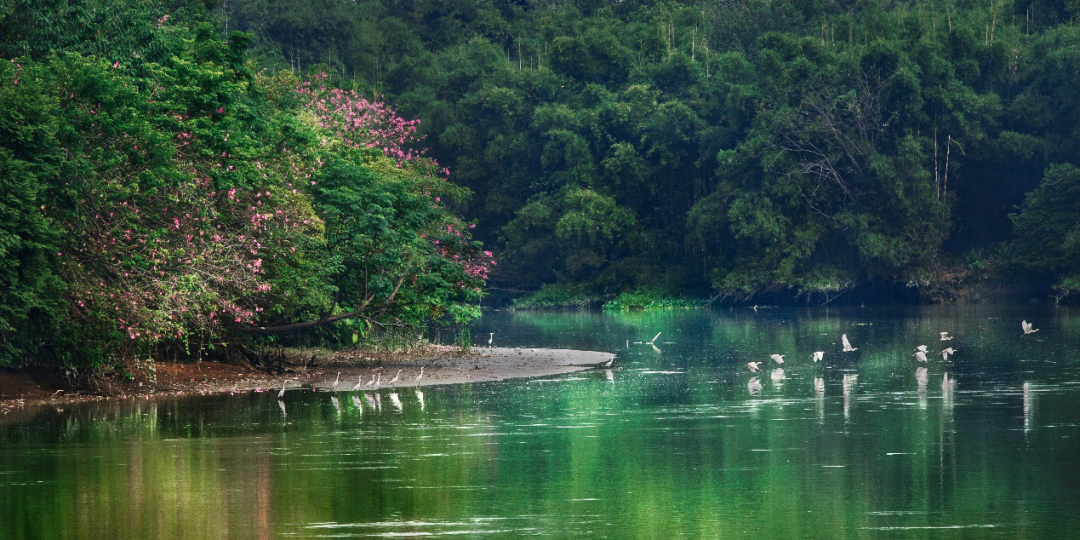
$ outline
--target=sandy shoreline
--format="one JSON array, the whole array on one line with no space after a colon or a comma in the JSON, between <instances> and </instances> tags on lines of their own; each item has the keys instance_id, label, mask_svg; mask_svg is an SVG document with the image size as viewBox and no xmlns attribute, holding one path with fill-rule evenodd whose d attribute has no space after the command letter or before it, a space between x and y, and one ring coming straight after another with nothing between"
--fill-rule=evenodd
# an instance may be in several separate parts
<instances>
[{"instance_id":1,"label":"sandy shoreline","mask_svg":"<svg viewBox=\"0 0 1080 540\"><path fill-rule=\"evenodd\" d=\"M294 366L282 375L273 375L240 366L213 363L191 364L156 363L156 381L135 381L117 385L108 393L85 394L62 392L24 376L8 373L0 379L0 416L23 408L104 400L155 399L177 396L279 391L284 381L288 391L329 391L339 371L341 379L336 391L351 391L360 378L367 384L372 377L381 378L381 388L391 387L390 381L400 369L402 374L393 386L397 388L496 381L517 378L545 377L595 368L615 357L613 353L559 349L529 348L474 348L470 354L447 348L433 347L422 352L406 355L369 356L359 352L337 354L310 367ZM422 365L424 369L423 379L415 381ZM374 386L368 385L361 390L371 390Z\"/></svg>"}]
</instances>

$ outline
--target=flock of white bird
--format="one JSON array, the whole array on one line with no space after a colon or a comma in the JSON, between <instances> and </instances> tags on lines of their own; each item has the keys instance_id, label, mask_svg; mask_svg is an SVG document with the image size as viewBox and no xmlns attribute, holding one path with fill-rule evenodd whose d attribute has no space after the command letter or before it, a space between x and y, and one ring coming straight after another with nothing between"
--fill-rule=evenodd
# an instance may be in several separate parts
<instances>
[{"instance_id":1,"label":"flock of white bird","mask_svg":"<svg viewBox=\"0 0 1080 540\"><path fill-rule=\"evenodd\" d=\"M363 374L359 374L357 384L352 387L350 391L373 390L377 390L382 386L381 377L381 373L373 373L370 380L365 383ZM398 369L397 373L386 384L392 388L399 382L403 369ZM340 382L341 372L337 372L337 375L330 387L330 392L337 392ZM413 380L414 384L419 384L422 380L424 376L424 366L421 366L420 370ZM277 397L282 400L289 380L284 380Z\"/></svg>"},{"instance_id":2,"label":"flock of white bird","mask_svg":"<svg viewBox=\"0 0 1080 540\"><path fill-rule=\"evenodd\" d=\"M929 348L925 345L918 345L914 350L913 356L920 362L924 363L928 362L927 354ZM852 346L846 334L842 334L841 338L842 352L852 352L859 349ZM1038 332L1038 329L1033 328L1033 324L1023 319L1021 324L1023 335ZM746 364L749 371L755 373L760 371L763 361L751 361ZM949 356L957 353L958 350L948 346L940 351L943 360L947 361ZM769 356L776 364L780 365L784 364L784 355L774 353ZM824 351L816 351L812 353L812 358L815 363L824 360ZM949 335L948 331L942 331L940 334L940 341L951 341L954 337Z\"/></svg>"}]
</instances>

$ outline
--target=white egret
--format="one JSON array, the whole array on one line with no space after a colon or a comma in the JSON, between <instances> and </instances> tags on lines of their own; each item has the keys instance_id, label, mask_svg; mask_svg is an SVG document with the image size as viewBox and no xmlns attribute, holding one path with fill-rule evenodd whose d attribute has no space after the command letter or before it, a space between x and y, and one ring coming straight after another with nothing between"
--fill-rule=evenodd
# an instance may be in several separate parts
<instances>
[{"instance_id":1,"label":"white egret","mask_svg":"<svg viewBox=\"0 0 1080 540\"><path fill-rule=\"evenodd\" d=\"M332 383L330 391L335 392L337 387L338 387L340 380L340 372L337 372L336 380Z\"/></svg>"},{"instance_id":2,"label":"white egret","mask_svg":"<svg viewBox=\"0 0 1080 540\"><path fill-rule=\"evenodd\" d=\"M489 348L492 348L493 346L493 337L494 333L489 333L489 339L488 344Z\"/></svg>"},{"instance_id":3,"label":"white egret","mask_svg":"<svg viewBox=\"0 0 1080 540\"><path fill-rule=\"evenodd\" d=\"M842 334L841 340L843 348L843 352L853 352L859 349L852 347L850 342L847 337L846 334Z\"/></svg>"},{"instance_id":4,"label":"white egret","mask_svg":"<svg viewBox=\"0 0 1080 540\"><path fill-rule=\"evenodd\" d=\"M422 366L419 374L415 377L414 382L418 384L422 379L424 375L423 370L424 370L424 366Z\"/></svg>"},{"instance_id":5,"label":"white egret","mask_svg":"<svg viewBox=\"0 0 1080 540\"><path fill-rule=\"evenodd\" d=\"M659 332L646 344L652 345L654 344L656 340L662 333L662 332L663 331Z\"/></svg>"},{"instance_id":6,"label":"white egret","mask_svg":"<svg viewBox=\"0 0 1080 540\"><path fill-rule=\"evenodd\" d=\"M925 363L928 361L927 358L926 353L922 351L915 351L914 355L918 361Z\"/></svg>"},{"instance_id":7,"label":"white egret","mask_svg":"<svg viewBox=\"0 0 1080 540\"><path fill-rule=\"evenodd\" d=\"M1022 327L1024 335L1025 335L1039 331L1038 329L1033 329L1033 324L1028 322L1025 319L1022 323Z\"/></svg>"},{"instance_id":8,"label":"white egret","mask_svg":"<svg viewBox=\"0 0 1080 540\"><path fill-rule=\"evenodd\" d=\"M371 378L368 382L363 385L365 387L373 385L376 379L376 375L372 374Z\"/></svg>"},{"instance_id":9,"label":"white egret","mask_svg":"<svg viewBox=\"0 0 1080 540\"><path fill-rule=\"evenodd\" d=\"M361 373L358 377L358 382L352 389L352 391L358 391L364 386L362 380L363 382L363 376Z\"/></svg>"},{"instance_id":10,"label":"white egret","mask_svg":"<svg viewBox=\"0 0 1080 540\"><path fill-rule=\"evenodd\" d=\"M948 332L946 331L942 331L944 332L940 332L940 340L943 341L952 340L953 338L952 336L948 336Z\"/></svg>"},{"instance_id":11,"label":"white egret","mask_svg":"<svg viewBox=\"0 0 1080 540\"><path fill-rule=\"evenodd\" d=\"M925 353L928 352L927 347L926 345L920 345L915 348L916 352L917 351Z\"/></svg>"},{"instance_id":12,"label":"white egret","mask_svg":"<svg viewBox=\"0 0 1080 540\"><path fill-rule=\"evenodd\" d=\"M396 375L390 380L388 384L393 387L399 379L400 375L402 371L403 370L399 369Z\"/></svg>"},{"instance_id":13,"label":"white egret","mask_svg":"<svg viewBox=\"0 0 1080 540\"><path fill-rule=\"evenodd\" d=\"M760 366L761 362L748 362L746 365L751 372L756 372L760 371Z\"/></svg>"},{"instance_id":14,"label":"white egret","mask_svg":"<svg viewBox=\"0 0 1080 540\"><path fill-rule=\"evenodd\" d=\"M286 380L287 381L283 381L282 388L277 395L278 399L282 399L284 395L285 391L285 388L288 381Z\"/></svg>"},{"instance_id":15,"label":"white egret","mask_svg":"<svg viewBox=\"0 0 1080 540\"><path fill-rule=\"evenodd\" d=\"M606 369L611 367L614 361L614 357L613 357L601 365L601 367Z\"/></svg>"},{"instance_id":16,"label":"white egret","mask_svg":"<svg viewBox=\"0 0 1080 540\"><path fill-rule=\"evenodd\" d=\"M812 357L813 355L813 361L816 362L823 360L824 351L814 351Z\"/></svg>"},{"instance_id":17,"label":"white egret","mask_svg":"<svg viewBox=\"0 0 1080 540\"><path fill-rule=\"evenodd\" d=\"M778 364L782 364L784 363L784 359L782 358L786 355L775 354L771 354L770 357L772 360Z\"/></svg>"},{"instance_id":18,"label":"white egret","mask_svg":"<svg viewBox=\"0 0 1080 540\"><path fill-rule=\"evenodd\" d=\"M380 386L381 382L381 373L379 373L377 378L373 386L373 389L377 390Z\"/></svg>"},{"instance_id":19,"label":"white egret","mask_svg":"<svg viewBox=\"0 0 1080 540\"><path fill-rule=\"evenodd\" d=\"M955 354L957 351L951 347L947 347L949 348L944 349L941 351L943 358L943 360L948 360L948 356L952 354Z\"/></svg>"}]
</instances>

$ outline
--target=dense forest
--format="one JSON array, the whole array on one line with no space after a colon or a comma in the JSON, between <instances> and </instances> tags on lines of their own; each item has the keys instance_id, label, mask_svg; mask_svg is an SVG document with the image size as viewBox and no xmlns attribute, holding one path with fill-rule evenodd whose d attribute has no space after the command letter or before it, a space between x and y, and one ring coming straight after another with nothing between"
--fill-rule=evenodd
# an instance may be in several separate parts
<instances>
[{"instance_id":1,"label":"dense forest","mask_svg":"<svg viewBox=\"0 0 1080 540\"><path fill-rule=\"evenodd\" d=\"M932 301L964 300L975 281L1022 284L1062 298L1079 287L1077 186L1080 42L1075 3L1007 0L628 2L596 0L445 1L234 0L217 6L228 26L252 31L264 57L302 71L318 66L388 98L408 116L421 119L426 145L475 196L463 210L503 263L493 275L494 289L520 294L544 288L534 299L605 298L623 292L745 300L771 292L818 302L853 289L878 288Z\"/></svg>"},{"instance_id":2,"label":"dense forest","mask_svg":"<svg viewBox=\"0 0 1080 540\"><path fill-rule=\"evenodd\" d=\"M911 300L967 300L975 284L1019 285L1061 301L1080 288L1080 30L1075 3L1044 1L678 1L256 0L84 1L0 0L0 353L0 365L54 359L74 370L120 357L195 356L229 344L275 343L302 335L345 342L438 319L462 322L475 315L485 279L502 296L527 296L534 305L621 299L625 305L662 297L827 302L852 291L899 291Z\"/></svg>"}]
</instances>

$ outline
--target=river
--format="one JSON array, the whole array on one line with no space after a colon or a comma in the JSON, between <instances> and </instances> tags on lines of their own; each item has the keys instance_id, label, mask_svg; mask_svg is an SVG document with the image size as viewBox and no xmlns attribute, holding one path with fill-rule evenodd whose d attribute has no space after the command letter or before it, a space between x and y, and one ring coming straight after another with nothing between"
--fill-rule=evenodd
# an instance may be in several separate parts
<instances>
[{"instance_id":1,"label":"river","mask_svg":"<svg viewBox=\"0 0 1080 540\"><path fill-rule=\"evenodd\" d=\"M988 307L747 308L629 313L486 312L472 332L501 346L573 348L617 352L615 366L546 379L335 394L291 389L280 404L273 393L188 397L162 401L120 400L43 410L30 420L0 423L0 539L383 538L387 537L788 538L1076 538L1080 523L1080 312L1066 307ZM927 345L928 363L915 359L915 346ZM1023 336L1020 321L1027 319L1040 331ZM841 353L842 333L857 351ZM939 351L949 345L957 352L945 362ZM749 361L762 361L758 374L746 368ZM812 361L813 351L824 351L822 362ZM785 354L781 367L769 355Z\"/></svg>"}]
</instances>

